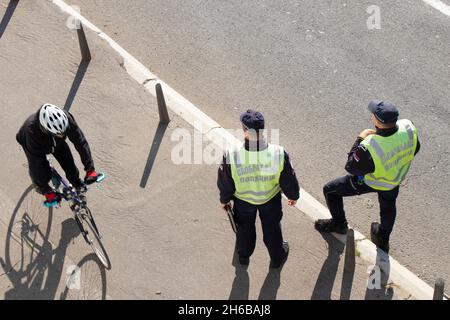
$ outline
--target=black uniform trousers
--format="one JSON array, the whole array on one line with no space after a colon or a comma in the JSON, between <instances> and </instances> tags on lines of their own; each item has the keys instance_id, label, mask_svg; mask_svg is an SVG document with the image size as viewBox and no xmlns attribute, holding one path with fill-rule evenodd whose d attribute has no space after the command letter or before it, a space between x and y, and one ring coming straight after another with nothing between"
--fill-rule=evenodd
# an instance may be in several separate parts
<instances>
[{"instance_id":1,"label":"black uniform trousers","mask_svg":"<svg viewBox=\"0 0 450 320\"><path fill-rule=\"evenodd\" d=\"M38 192L44 194L53 190L49 186L49 182L51 179L51 170L46 156L37 156L30 153L25 149L24 150L28 161L29 169L29 173L33 183L34 183ZM69 146L66 142L61 140L57 142L53 153L52 153L64 171L67 178L73 186L78 187L82 183L79 176L79 171L75 164L73 156Z\"/></svg>"},{"instance_id":2,"label":"black uniform trousers","mask_svg":"<svg viewBox=\"0 0 450 320\"><path fill-rule=\"evenodd\" d=\"M263 233L263 240L268 250L271 260L275 262L281 261L284 254L284 250L282 246L283 240L281 227L280 223L283 215L281 197L281 192L266 203L261 205L254 205L233 197L234 205L235 221L237 225L237 249L239 257L248 258L253 254L256 244L256 226L255 226L257 211L259 215L261 221Z\"/></svg>"},{"instance_id":3,"label":"black uniform trousers","mask_svg":"<svg viewBox=\"0 0 450 320\"><path fill-rule=\"evenodd\" d=\"M373 192L377 192L380 208L380 223L379 232L384 241L388 242L395 222L396 214L396 202L399 192L399 186L389 191L381 191L373 189L365 184L362 180L359 180L357 176L347 175L334 180L325 185L323 191L328 207L333 218L337 222L346 222L344 207L343 202L343 197L352 196Z\"/></svg>"}]
</instances>

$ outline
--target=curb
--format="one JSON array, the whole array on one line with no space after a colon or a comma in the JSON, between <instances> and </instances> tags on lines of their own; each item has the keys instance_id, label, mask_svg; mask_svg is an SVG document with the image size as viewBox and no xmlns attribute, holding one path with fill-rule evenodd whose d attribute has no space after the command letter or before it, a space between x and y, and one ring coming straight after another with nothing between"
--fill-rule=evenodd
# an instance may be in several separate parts
<instances>
[{"instance_id":1,"label":"curb","mask_svg":"<svg viewBox=\"0 0 450 320\"><path fill-rule=\"evenodd\" d=\"M94 32L111 46L123 59L123 66L129 75L139 83L151 94L156 97L155 83L160 83L164 91L167 105L174 113L182 118L214 143L220 146L226 145L239 146L242 142L202 111L160 79L116 42L62 0L50 0L62 11L80 20L83 25ZM434 289L383 251L377 250L376 246L361 233L354 230L356 249L360 254L360 258L373 265L378 265L382 271L389 273L389 278L416 299L429 300L433 298ZM327 208L303 189L301 189L301 200L295 206L313 221L331 217ZM338 240L345 244L346 236L333 234Z\"/></svg>"}]
</instances>

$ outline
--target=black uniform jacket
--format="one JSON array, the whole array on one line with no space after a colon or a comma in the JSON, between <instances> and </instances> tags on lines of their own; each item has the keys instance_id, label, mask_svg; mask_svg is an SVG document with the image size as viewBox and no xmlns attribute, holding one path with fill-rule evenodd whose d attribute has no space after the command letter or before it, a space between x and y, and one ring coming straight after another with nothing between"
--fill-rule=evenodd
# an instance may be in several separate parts
<instances>
[{"instance_id":1,"label":"black uniform jacket","mask_svg":"<svg viewBox=\"0 0 450 320\"><path fill-rule=\"evenodd\" d=\"M285 150L284 157L284 167L281 173L279 183L282 190L288 199L293 200L299 200L300 188L299 183L294 169L291 163L288 153ZM225 204L231 201L235 192L235 185L231 173L231 165L226 160L226 155L224 155L222 163L219 168L217 184L220 191L220 203ZM262 142L256 146L256 150L265 150L268 146L266 142ZM249 143L247 139L244 145L246 150L249 150Z\"/></svg>"},{"instance_id":2,"label":"black uniform jacket","mask_svg":"<svg viewBox=\"0 0 450 320\"><path fill-rule=\"evenodd\" d=\"M39 111L29 117L22 126L16 136L16 140L24 149L27 152L34 157L39 158L46 157L47 154L51 154L58 143L63 142L66 138L59 138L45 132L40 128ZM94 170L94 164L89 145L83 133L77 124L73 116L69 112L65 111L69 121L69 127L65 134L73 144L80 155L85 171Z\"/></svg>"}]
</instances>

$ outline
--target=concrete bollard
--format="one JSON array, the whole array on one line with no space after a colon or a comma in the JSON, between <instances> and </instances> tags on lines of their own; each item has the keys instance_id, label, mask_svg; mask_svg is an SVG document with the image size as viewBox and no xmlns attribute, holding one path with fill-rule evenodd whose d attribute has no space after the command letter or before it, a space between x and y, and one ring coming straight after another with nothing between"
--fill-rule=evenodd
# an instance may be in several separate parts
<instances>
[{"instance_id":1,"label":"concrete bollard","mask_svg":"<svg viewBox=\"0 0 450 320\"><path fill-rule=\"evenodd\" d=\"M89 48L84 30L82 25L80 21L80 26L77 30L78 38L81 52L82 56L82 61L90 61L91 59L91 54Z\"/></svg>"},{"instance_id":2,"label":"concrete bollard","mask_svg":"<svg viewBox=\"0 0 450 320\"><path fill-rule=\"evenodd\" d=\"M353 272L355 269L355 245L354 230L352 229L348 229L347 233L345 249L344 271Z\"/></svg>"},{"instance_id":3,"label":"concrete bollard","mask_svg":"<svg viewBox=\"0 0 450 320\"><path fill-rule=\"evenodd\" d=\"M169 124L170 120L165 100L161 85L162 84L158 83L156 85L156 90L158 106L159 113L160 119L160 123L165 124Z\"/></svg>"},{"instance_id":4,"label":"concrete bollard","mask_svg":"<svg viewBox=\"0 0 450 320\"><path fill-rule=\"evenodd\" d=\"M438 278L435 283L434 293L433 298L433 300L443 300L444 296L444 286L445 284L443 279L439 278Z\"/></svg>"}]
</instances>

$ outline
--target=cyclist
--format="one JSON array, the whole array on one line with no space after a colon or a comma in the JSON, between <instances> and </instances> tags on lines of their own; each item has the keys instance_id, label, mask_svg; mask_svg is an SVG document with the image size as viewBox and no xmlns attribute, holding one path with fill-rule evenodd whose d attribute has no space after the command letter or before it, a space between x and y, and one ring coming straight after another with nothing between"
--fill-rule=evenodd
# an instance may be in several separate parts
<instances>
[{"instance_id":1,"label":"cyclist","mask_svg":"<svg viewBox=\"0 0 450 320\"><path fill-rule=\"evenodd\" d=\"M90 184L97 181L98 175L95 169L89 145L82 131L77 124L72 114L61 109L54 105L46 103L34 114L29 117L22 126L16 136L16 140L22 147L27 157L30 177L36 188L37 192L45 196L45 203L52 207L61 201L61 196L54 191L49 185L51 178L51 171L47 157L48 154L52 154L60 164L65 173L68 180L76 189L78 193L86 192L86 184ZM80 179L80 174L78 169L75 164L74 159L68 144L66 142L67 137L74 145L79 154L86 173L84 181Z\"/></svg>"}]
</instances>

